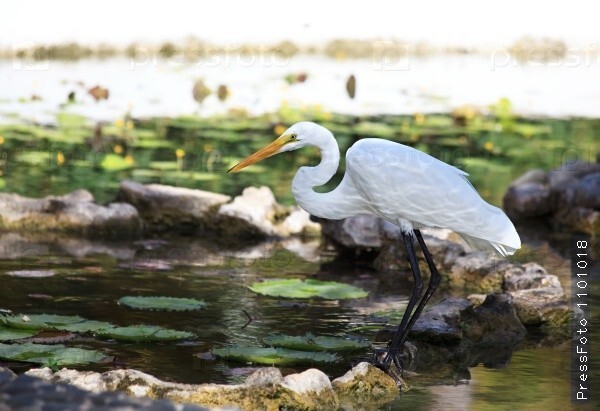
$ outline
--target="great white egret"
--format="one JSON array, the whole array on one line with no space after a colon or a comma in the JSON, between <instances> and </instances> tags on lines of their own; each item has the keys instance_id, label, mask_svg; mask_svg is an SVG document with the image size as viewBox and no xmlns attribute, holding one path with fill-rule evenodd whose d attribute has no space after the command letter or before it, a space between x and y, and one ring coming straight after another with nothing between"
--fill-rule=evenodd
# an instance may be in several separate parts
<instances>
[{"instance_id":1,"label":"great white egret","mask_svg":"<svg viewBox=\"0 0 600 411\"><path fill-rule=\"evenodd\" d=\"M346 152L346 172L341 182L333 191L326 193L316 193L313 188L327 183L337 171L340 157L339 147L333 135L328 129L311 122L300 122L293 125L274 141L243 160L227 172L235 172L272 155L309 146L316 146L321 151L321 162L315 167L301 166L292 181L292 192L298 204L310 214L327 219L341 219L362 214L374 215L399 226L407 253L414 280L411 296L400 324L379 365L389 373L392 362L401 370L397 355L419 315L439 284L440 276L420 232L421 227L428 227L449 229L459 234L472 248L494 252L503 256L513 254L521 245L519 236L512 223L502 210L489 204L482 199L467 179L468 174L429 155L408 146L382 139L368 138L359 140ZM419 243L431 274L429 285L423 294L423 283L415 252L414 239Z\"/></svg>"}]
</instances>

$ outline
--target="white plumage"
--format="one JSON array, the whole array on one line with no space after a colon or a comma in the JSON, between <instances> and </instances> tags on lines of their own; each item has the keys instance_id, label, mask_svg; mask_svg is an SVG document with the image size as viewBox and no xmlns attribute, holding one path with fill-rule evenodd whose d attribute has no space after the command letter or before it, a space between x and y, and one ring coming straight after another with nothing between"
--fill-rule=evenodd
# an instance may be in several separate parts
<instances>
[{"instance_id":1,"label":"white plumage","mask_svg":"<svg viewBox=\"0 0 600 411\"><path fill-rule=\"evenodd\" d=\"M322 161L317 167L302 167L294 179L292 190L297 202L309 213L325 218L338 219L361 214L372 214L398 225L407 231L417 228L428 227L449 229L461 235L470 246L476 249L496 252L504 256L514 253L521 245L519 237L512 223L502 210L485 202L467 179L468 174L429 155L413 148L387 140L370 138L359 140L346 153L346 172L342 181L336 189L329 193L321 194L314 192L313 187L324 184L335 174L339 164L339 149L334 137L328 130L313 123L302 122L292 126L285 134L297 134L297 142L316 146L321 149Z\"/></svg>"},{"instance_id":2,"label":"white plumage","mask_svg":"<svg viewBox=\"0 0 600 411\"><path fill-rule=\"evenodd\" d=\"M489 204L482 199L467 179L468 174L429 155L413 148L388 140L369 138L359 140L346 153L346 172L342 181L333 191L326 193L316 193L313 188L324 184L330 180L338 169L340 157L339 147L332 133L324 127L311 122L301 122L292 126L280 137L271 144L235 166L229 171L236 171L263 158L282 152L294 150L307 146L315 146L321 150L321 162L315 167L300 167L292 182L292 192L299 205L310 214L329 219L340 219L362 214L375 215L401 227L406 234L423 227L444 228L460 234L472 248L495 252L504 256L512 254L522 246L519 237L512 223L502 210Z\"/></svg>"}]
</instances>

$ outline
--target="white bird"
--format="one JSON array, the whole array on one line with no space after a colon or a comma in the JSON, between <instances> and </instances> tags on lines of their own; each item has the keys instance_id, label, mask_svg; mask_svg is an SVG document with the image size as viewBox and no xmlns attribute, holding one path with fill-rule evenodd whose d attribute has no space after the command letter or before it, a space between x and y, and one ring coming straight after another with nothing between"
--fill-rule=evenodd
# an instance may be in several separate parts
<instances>
[{"instance_id":1,"label":"white bird","mask_svg":"<svg viewBox=\"0 0 600 411\"><path fill-rule=\"evenodd\" d=\"M467 179L468 174L429 155L411 147L383 139L367 138L358 141L346 152L346 172L341 182L332 192L318 193L312 188L324 185L333 177L338 168L340 157L339 147L332 133L326 128L311 122L300 122L293 125L274 141L231 168L228 172L235 172L272 155L309 146L316 146L321 151L321 162L315 167L301 166L292 181L292 192L299 206L312 215L328 219L341 219L363 214L375 215L400 227L415 281L407 309L395 335L391 342L380 366L388 371L392 360L400 370L400 365L396 357L410 330L439 283L440 278L419 229L425 227L449 229L459 234L472 248L494 252L503 256L511 255L521 246L520 239L512 223L502 210L485 202ZM423 285L414 247L414 239L418 241L432 275L427 289L421 297ZM411 312L419 299L419 304L411 318Z\"/></svg>"}]
</instances>

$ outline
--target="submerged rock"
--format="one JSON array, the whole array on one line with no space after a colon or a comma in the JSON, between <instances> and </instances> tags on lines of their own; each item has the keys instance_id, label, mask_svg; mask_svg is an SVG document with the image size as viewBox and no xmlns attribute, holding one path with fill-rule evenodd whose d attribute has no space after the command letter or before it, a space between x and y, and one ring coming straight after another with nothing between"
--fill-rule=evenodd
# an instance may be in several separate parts
<instances>
[{"instance_id":1,"label":"submerged rock","mask_svg":"<svg viewBox=\"0 0 600 411\"><path fill-rule=\"evenodd\" d=\"M48 368L33 369L28 371L27 375L58 383L72 384L76 387L96 393L107 391L122 391L133 397L149 397L153 399L166 399L180 403L194 404L206 407L232 407L242 409L258 409L265 410L298 409L309 410L336 409L340 408L340 397L354 396L363 400L367 403L384 403L392 400L398 395L398 389L394 381L387 375L369 364L361 363L351 371L332 383L324 373L316 369L310 369L300 373L283 377L279 369L272 367L261 368L250 375L243 384L232 385L206 384L197 385L166 382L139 371L131 369L113 370L102 373L64 369L54 372Z\"/></svg>"},{"instance_id":2,"label":"submerged rock","mask_svg":"<svg viewBox=\"0 0 600 411\"><path fill-rule=\"evenodd\" d=\"M112 203L106 206L96 204L93 197L88 191L78 190L62 196L49 196L42 198L29 198L14 194L0 193L0 231L35 232L55 232L97 237L115 237L124 238L138 237L141 233L141 220L136 209L129 204L121 203Z\"/></svg>"}]
</instances>

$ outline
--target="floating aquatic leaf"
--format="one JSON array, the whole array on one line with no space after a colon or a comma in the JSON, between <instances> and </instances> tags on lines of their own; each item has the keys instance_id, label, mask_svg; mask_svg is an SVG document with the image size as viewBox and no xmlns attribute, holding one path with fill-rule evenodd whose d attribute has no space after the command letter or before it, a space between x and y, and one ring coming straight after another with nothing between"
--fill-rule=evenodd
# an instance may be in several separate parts
<instances>
[{"instance_id":1,"label":"floating aquatic leaf","mask_svg":"<svg viewBox=\"0 0 600 411\"><path fill-rule=\"evenodd\" d=\"M138 326L117 327L109 329L103 329L96 332L97 337L109 338L121 341L148 342L159 341L169 341L180 340L194 337L195 335L189 332L173 330L155 326L138 325Z\"/></svg>"},{"instance_id":2,"label":"floating aquatic leaf","mask_svg":"<svg viewBox=\"0 0 600 411\"><path fill-rule=\"evenodd\" d=\"M292 350L283 348L242 347L227 347L223 348L213 349L213 353L221 358L234 361L247 363L248 362L271 365L283 364L330 363L339 360L339 357L333 354L322 352L312 352Z\"/></svg>"},{"instance_id":3,"label":"floating aquatic leaf","mask_svg":"<svg viewBox=\"0 0 600 411\"><path fill-rule=\"evenodd\" d=\"M99 351L76 348L69 348L63 345L47 345L28 343L23 344L0 344L0 358L6 360L32 362L48 365L64 366L68 365L87 364L101 361L106 356Z\"/></svg>"},{"instance_id":4,"label":"floating aquatic leaf","mask_svg":"<svg viewBox=\"0 0 600 411\"><path fill-rule=\"evenodd\" d=\"M178 298L172 297L150 296L146 297L142 296L125 296L118 300L118 304L127 306L131 308L145 310L183 311L198 310L206 307L207 304L203 301L190 298Z\"/></svg>"},{"instance_id":5,"label":"floating aquatic leaf","mask_svg":"<svg viewBox=\"0 0 600 411\"><path fill-rule=\"evenodd\" d=\"M95 332L101 330L106 330L117 327L116 326L107 322L91 320L84 320L86 321L70 324L59 325L53 328L58 330L78 333L82 333Z\"/></svg>"},{"instance_id":6,"label":"floating aquatic leaf","mask_svg":"<svg viewBox=\"0 0 600 411\"><path fill-rule=\"evenodd\" d=\"M71 316L47 314L33 314L31 315L17 315L1 316L0 320L5 326L13 328L39 330L51 330L69 324L73 324L85 321L84 318L77 316Z\"/></svg>"},{"instance_id":7,"label":"floating aquatic leaf","mask_svg":"<svg viewBox=\"0 0 600 411\"><path fill-rule=\"evenodd\" d=\"M352 340L338 337L320 336L315 336L311 334L307 334L303 336L275 335L269 336L263 339L264 343L271 346L306 351L328 351L333 352L350 351L354 351L366 349L371 345L365 341Z\"/></svg>"},{"instance_id":8,"label":"floating aquatic leaf","mask_svg":"<svg viewBox=\"0 0 600 411\"><path fill-rule=\"evenodd\" d=\"M0 327L0 341L8 341L17 340L30 337L34 335L39 331L35 330L29 330L15 329Z\"/></svg>"},{"instance_id":9,"label":"floating aquatic leaf","mask_svg":"<svg viewBox=\"0 0 600 411\"><path fill-rule=\"evenodd\" d=\"M349 299L366 297L368 293L360 288L346 284L334 282L323 281L311 279L304 280L296 279L275 279L252 284L249 288L253 291L261 294L275 297L296 298L307 298L318 297L326 299Z\"/></svg>"}]
</instances>

